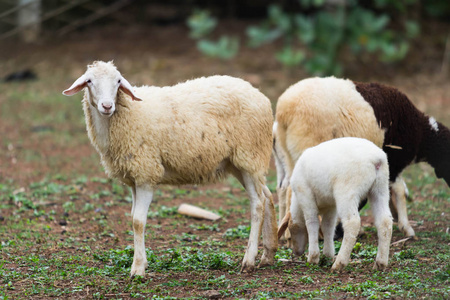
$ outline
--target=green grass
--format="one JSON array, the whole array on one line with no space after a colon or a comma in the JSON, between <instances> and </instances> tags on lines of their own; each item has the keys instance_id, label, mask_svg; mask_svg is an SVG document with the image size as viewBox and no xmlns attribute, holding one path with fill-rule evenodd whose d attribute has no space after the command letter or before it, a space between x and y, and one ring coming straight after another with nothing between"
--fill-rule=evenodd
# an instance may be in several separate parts
<instances>
[{"instance_id":1,"label":"green grass","mask_svg":"<svg viewBox=\"0 0 450 300\"><path fill-rule=\"evenodd\" d=\"M442 214L448 207L449 191L435 186L437 181L428 179L418 187L408 183L416 201L408 203L412 219L419 226L427 225L427 229L416 230L419 240L409 242L400 248L392 247L389 266L386 272L373 271L372 267L376 256L376 232L373 227L366 228L366 235L359 240L353 250L350 263L342 273L330 272L332 262L322 257L319 266L306 264L306 257L293 257L290 249L281 247L276 254L276 265L259 270L253 275L242 276L239 271L250 229L249 220L245 218L246 210L239 211L238 207L247 207L245 193L237 199L228 199L234 210L227 218L238 221L236 226L229 227L226 220L210 224L200 220L194 222L176 213L177 207L166 200L151 206L148 216L147 241L148 277L128 279L133 257L132 234L129 216L130 201L128 189L104 177L70 176L57 174L23 187L16 186L12 179L0 183L0 203L4 219L0 228L0 287L0 297L7 299L19 297L81 297L89 291L90 297L101 299L108 295L124 296L132 298L155 297L166 299L173 297L201 298L201 291L216 290L225 298L244 298L261 299L284 298L290 299L307 298L363 297L369 299L400 298L447 298L450 294L450 238L442 226L449 220ZM185 189L165 187L163 194L191 196ZM108 213L115 210L123 210L123 214L117 217ZM394 240L403 238L398 231L394 231ZM67 219L66 230L57 223ZM189 295L186 290L195 290L197 296ZM340 242L335 242L335 250L339 252ZM91 229L79 232L77 226ZM158 199L165 199L161 192ZM199 276L202 280L191 280ZM427 193L423 198L423 189Z\"/></svg>"}]
</instances>

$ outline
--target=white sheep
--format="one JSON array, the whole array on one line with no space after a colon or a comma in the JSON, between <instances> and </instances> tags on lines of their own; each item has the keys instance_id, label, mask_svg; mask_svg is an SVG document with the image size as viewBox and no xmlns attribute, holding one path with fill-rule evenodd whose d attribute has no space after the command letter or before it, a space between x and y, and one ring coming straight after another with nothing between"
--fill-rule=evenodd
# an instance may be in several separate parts
<instances>
[{"instance_id":1,"label":"white sheep","mask_svg":"<svg viewBox=\"0 0 450 300\"><path fill-rule=\"evenodd\" d=\"M292 195L290 208L291 220L289 224L294 254L299 255L304 254L307 236L309 244L308 263L319 263L319 214L322 215L321 227L324 237L323 254L329 258L334 258L334 231L338 216L343 224L344 234L341 248L331 269L341 269L347 265L358 234L360 229L360 218L358 210L358 206L361 200L367 197L370 202L371 208L378 233L378 250L374 268L383 269L387 266L392 232L392 218L389 207L389 172L386 154L373 143L365 139L346 137L331 140L305 150L295 165L291 178ZM282 223L284 229L289 218L288 214Z\"/></svg>"},{"instance_id":2,"label":"white sheep","mask_svg":"<svg viewBox=\"0 0 450 300\"><path fill-rule=\"evenodd\" d=\"M260 265L271 264L278 245L276 237L276 218L271 194L265 184L265 175L269 166L272 144L272 125L273 119L270 101L259 91L243 80L226 76L215 76L193 80L170 87L156 87L150 86L132 87L111 62L98 61L88 66L86 73L76 80L63 94L70 96L86 88L83 103L87 129L91 142L98 152L106 172L111 177L116 178L131 187L133 199L132 214L135 252L130 276L143 275L148 262L145 253L144 232L148 209L152 199L154 188L161 184L201 184L214 182L230 174L235 176L247 190L251 203L251 230L247 249L242 264L242 271L251 271L254 267L262 227L264 250Z\"/></svg>"}]
</instances>

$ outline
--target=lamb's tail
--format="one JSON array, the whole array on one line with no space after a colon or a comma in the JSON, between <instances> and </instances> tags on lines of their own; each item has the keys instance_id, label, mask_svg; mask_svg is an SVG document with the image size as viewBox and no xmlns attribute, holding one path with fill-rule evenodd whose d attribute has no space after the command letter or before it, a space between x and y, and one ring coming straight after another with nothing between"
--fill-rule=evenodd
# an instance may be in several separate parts
<instances>
[{"instance_id":1,"label":"lamb's tail","mask_svg":"<svg viewBox=\"0 0 450 300\"><path fill-rule=\"evenodd\" d=\"M387 157L385 153L380 151L379 155L374 156L372 160L372 162L374 166L377 173L377 176L380 176L379 171L383 172L381 173L389 172L388 162L387 161Z\"/></svg>"}]
</instances>

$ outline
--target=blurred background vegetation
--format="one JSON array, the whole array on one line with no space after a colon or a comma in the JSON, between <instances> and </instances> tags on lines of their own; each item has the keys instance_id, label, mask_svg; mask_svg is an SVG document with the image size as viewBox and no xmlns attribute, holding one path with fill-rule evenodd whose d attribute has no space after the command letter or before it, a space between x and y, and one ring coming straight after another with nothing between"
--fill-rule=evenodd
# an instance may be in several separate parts
<instances>
[{"instance_id":1,"label":"blurred background vegetation","mask_svg":"<svg viewBox=\"0 0 450 300\"><path fill-rule=\"evenodd\" d=\"M198 40L197 46L199 50L206 55L226 59L232 58L237 54L240 44L243 43L250 47L258 47L264 44L282 40L279 50L274 54L277 59L283 66L290 68L302 65L310 74L325 75L343 75L343 66L340 60L341 52L349 52L353 55L360 55L371 54L381 61L389 63L401 60L405 58L414 39L419 39L422 24L433 18L449 21L450 17L450 2L435 0L430 1L408 0L401 1L389 0L360 1L354 0L298 0L296 1L281 1L277 4L268 3L266 15L261 15L262 21L257 25L249 25L245 31L247 36L246 41L242 42L235 36L221 36L217 41L211 41L208 37L220 21L210 13L208 9L196 10L189 18L187 23L191 31L191 37Z\"/></svg>"},{"instance_id":2,"label":"blurred background vegetation","mask_svg":"<svg viewBox=\"0 0 450 300\"><path fill-rule=\"evenodd\" d=\"M414 45L420 45L423 35L438 34L442 37L438 42L443 50L442 59L444 60L449 47L450 32L446 26L450 25L450 0L368 0L364 1L352 0L288 0L278 1L256 0L227 0L219 1L197 0L167 0L163 1L125 0L108 1L68 0L2 0L0 4L0 40L11 39L20 39L34 42L59 36L64 36L74 31L85 31L93 27L103 26L114 23L124 27L141 26L180 26L187 27L187 33L196 43L197 48L203 55L221 60L229 60L237 56L243 48L257 48L272 44L273 55L280 66L288 70L302 68L306 73L314 75L345 75L345 59L354 56L359 63L368 63L375 60L388 65L404 60ZM27 29L33 25L20 20L20 15L28 6L38 17L34 28L37 33L35 37L26 36ZM440 32L433 32L432 23L444 24ZM226 28L231 22L241 22L239 27Z\"/></svg>"}]
</instances>

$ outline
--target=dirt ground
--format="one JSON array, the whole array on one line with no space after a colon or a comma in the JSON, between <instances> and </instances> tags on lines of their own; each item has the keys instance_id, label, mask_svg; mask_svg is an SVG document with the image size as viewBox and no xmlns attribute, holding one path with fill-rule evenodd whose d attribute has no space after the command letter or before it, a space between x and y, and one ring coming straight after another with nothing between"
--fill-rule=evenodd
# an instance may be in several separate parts
<instances>
[{"instance_id":1,"label":"dirt ground","mask_svg":"<svg viewBox=\"0 0 450 300\"><path fill-rule=\"evenodd\" d=\"M35 92L44 97L53 97L65 89L84 72L86 65L95 60L113 60L125 77L133 84L169 85L195 77L222 74L240 77L251 82L272 100L275 108L277 98L289 85L309 76L300 69L284 70L273 57L274 45L269 45L256 49L242 47L240 55L231 61L221 61L202 56L195 48L195 42L188 38L187 29L182 26L172 27L134 28L126 29L115 27L89 29L59 38L48 38L38 44L26 45L13 41L5 41L0 48L0 77L4 77L13 72L28 69L36 73L38 79L31 82L13 83L20 96L31 87L38 89L28 91L31 98ZM50 104L38 106L37 114L53 114L62 120L55 124L51 115L40 117L36 122L26 116L33 113L34 104L27 105L26 99L22 99L19 106L8 104L15 116L0 114L0 182L13 184L17 189L27 188L32 183L61 174L71 177L81 176L105 178L96 153L86 136L80 104L70 106L76 109L60 116L55 108L61 108L67 102L79 102L81 96L67 98L62 96ZM445 41L441 35L427 35L427 43L417 42L405 62L388 66L369 58L354 58L350 53L345 56L346 68L346 77L359 81L379 81L395 86L406 93L419 109L433 115L446 125L450 125L450 74L442 72ZM245 199L245 192L237 186L225 183L204 187L183 187L195 195L198 190L205 192L197 196L171 194L171 190L163 189L155 199L150 210L156 205L177 206L187 200L190 204L205 205L212 210L233 209L233 204L226 201L221 193L234 195ZM46 204L57 212L54 221L41 220L50 226L50 232L64 240L70 236L85 240L104 229L96 223L85 222L87 217L81 212L75 211L65 215L61 205L53 200ZM221 240L223 232L194 231L189 229L187 221L176 228L172 226L173 219L167 218L150 218L148 224L154 232L147 239L147 247L162 249L173 247L173 235L194 234L200 239L212 237ZM85 243L97 249L121 248L131 244L128 224L123 218L132 208L124 196L123 205L115 205L107 211L98 212L111 224L114 237L105 236L100 240ZM73 184L80 194L79 203L91 201L90 195L110 186L101 182L88 181L82 185ZM269 269L241 276L250 278L254 276L271 280L283 274L286 266L277 270ZM442 231L441 225L426 221L418 224L413 222L415 231ZM358 277L349 272L345 272L327 279L342 282L358 282ZM279 281L280 291L294 291L300 288L315 289L320 287L321 282L305 287L291 286ZM220 227L231 228L242 224L241 217L228 216L226 223L221 223ZM245 24L239 23L224 24L229 32L241 33ZM7 99L1 92L6 90L5 83L0 83L0 105L14 98L12 91ZM189 288L178 287L179 296L190 297L192 292ZM235 239L228 247L244 247L247 240ZM445 32L446 28L438 24L431 24L429 31ZM174 279L192 279L189 274L167 274ZM165 274L154 276L154 283L165 281ZM105 205L113 200L107 196L96 200ZM63 136L54 137L51 133L62 131L74 139ZM11 210L2 209L0 216L4 219ZM363 218L363 224L371 224L370 215ZM209 197L205 191L216 190L216 194ZM273 164L269 175L273 180L275 173ZM205 221L191 220L192 224L201 225ZM69 252L78 253L80 249L65 249ZM51 248L41 255L51 256ZM206 280L207 274L204 278L194 278L199 281ZM403 238L397 234L396 240ZM249 217L249 209L245 216Z\"/></svg>"}]
</instances>

